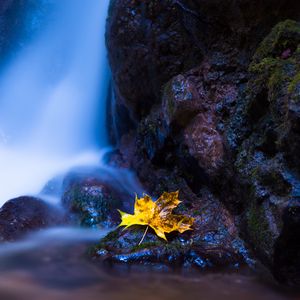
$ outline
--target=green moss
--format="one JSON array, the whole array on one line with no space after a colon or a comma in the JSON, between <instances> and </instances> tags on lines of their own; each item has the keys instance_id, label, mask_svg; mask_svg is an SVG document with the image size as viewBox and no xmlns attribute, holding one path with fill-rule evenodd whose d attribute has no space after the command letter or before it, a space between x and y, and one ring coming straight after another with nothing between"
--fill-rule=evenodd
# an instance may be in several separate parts
<instances>
[{"instance_id":1,"label":"green moss","mask_svg":"<svg viewBox=\"0 0 300 300\"><path fill-rule=\"evenodd\" d=\"M268 96L269 101L274 101L278 98L278 94L279 94L281 90L285 90L287 85L290 80L290 78L288 75L287 71L285 70L285 66L287 66L287 64L279 64L277 68L276 67L270 75L268 80L269 98Z\"/></svg>"},{"instance_id":2,"label":"green moss","mask_svg":"<svg viewBox=\"0 0 300 300\"><path fill-rule=\"evenodd\" d=\"M251 64L249 69L254 75L255 73L255 78L250 82L249 91L253 91L253 87L258 87L259 86L267 88L269 91L269 101L272 101L277 98L277 91L283 88L286 83L290 82L291 79L289 75L289 69L294 69L296 65L296 61L292 58L288 60L284 60L271 58L264 58L262 61L256 64Z\"/></svg>"},{"instance_id":3,"label":"green moss","mask_svg":"<svg viewBox=\"0 0 300 300\"><path fill-rule=\"evenodd\" d=\"M189 212L189 208L182 202L182 204L181 202L177 208L177 211L181 212L179 213L184 213Z\"/></svg>"},{"instance_id":4,"label":"green moss","mask_svg":"<svg viewBox=\"0 0 300 300\"><path fill-rule=\"evenodd\" d=\"M134 252L140 250L147 249L155 247L164 246L163 242L157 241L150 241L148 242L143 242L142 244L134 246L130 249L130 252Z\"/></svg>"},{"instance_id":5,"label":"green moss","mask_svg":"<svg viewBox=\"0 0 300 300\"><path fill-rule=\"evenodd\" d=\"M254 57L254 61L259 61L264 58L269 57L276 57L280 55L282 51L288 48L292 48L292 50L296 50L297 46L300 41L300 27L299 23L293 20L286 20L279 23L273 28L271 32L264 40L260 45L256 52Z\"/></svg>"},{"instance_id":6,"label":"green moss","mask_svg":"<svg viewBox=\"0 0 300 300\"><path fill-rule=\"evenodd\" d=\"M278 65L278 60L274 58L268 57L263 59L260 62L256 63L254 63L250 64L249 71L253 73L263 73L267 70L270 71Z\"/></svg>"},{"instance_id":7,"label":"green moss","mask_svg":"<svg viewBox=\"0 0 300 300\"><path fill-rule=\"evenodd\" d=\"M298 72L291 81L288 87L288 91L290 95L291 94L295 92L298 86L299 88L300 84L300 72Z\"/></svg>"},{"instance_id":8,"label":"green moss","mask_svg":"<svg viewBox=\"0 0 300 300\"><path fill-rule=\"evenodd\" d=\"M278 101L282 101L284 95L292 94L292 100L296 102L300 100L296 92L299 85L300 77L299 69L300 47L300 24L291 20L287 20L280 23L274 27L270 34L266 37L257 50L249 67L249 71L253 75L251 80L249 81L247 89L247 95L252 99L249 103L249 107L252 108L251 104L261 95L265 93L269 102L274 104L271 108L274 114L274 119L283 120L281 115L285 115L284 108ZM290 53L290 57L282 58L282 52L289 49ZM282 114L277 115L279 108Z\"/></svg>"},{"instance_id":9,"label":"green moss","mask_svg":"<svg viewBox=\"0 0 300 300\"><path fill-rule=\"evenodd\" d=\"M167 243L164 250L167 255L177 255L185 252L189 246L184 245L177 240L171 243Z\"/></svg>"},{"instance_id":10,"label":"green moss","mask_svg":"<svg viewBox=\"0 0 300 300\"><path fill-rule=\"evenodd\" d=\"M271 232L266 218L264 214L264 208L260 205L255 205L254 202L248 212L247 219L247 223L249 235L252 241L254 248L263 254L267 255L271 253L274 240L273 234Z\"/></svg>"},{"instance_id":11,"label":"green moss","mask_svg":"<svg viewBox=\"0 0 300 300\"><path fill-rule=\"evenodd\" d=\"M295 92L293 91L297 88L296 87L300 82L300 71L299 74L298 72L292 80L289 86L288 90L290 93Z\"/></svg>"}]
</instances>

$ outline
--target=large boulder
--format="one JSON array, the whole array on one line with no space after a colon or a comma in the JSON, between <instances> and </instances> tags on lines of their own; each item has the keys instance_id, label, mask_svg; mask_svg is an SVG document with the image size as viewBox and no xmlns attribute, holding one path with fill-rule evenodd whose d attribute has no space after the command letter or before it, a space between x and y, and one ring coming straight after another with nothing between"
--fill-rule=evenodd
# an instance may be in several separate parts
<instances>
[{"instance_id":1,"label":"large boulder","mask_svg":"<svg viewBox=\"0 0 300 300\"><path fill-rule=\"evenodd\" d=\"M200 49L201 39L196 36L191 35L184 26L183 22L183 11L175 2L169 1L143 1L120 0L112 1L107 26L107 43L110 61L112 67L118 105L124 104L130 107L132 117L139 118L148 113L153 103L159 101L162 84L166 82L184 69L189 70L197 61L199 62L202 56ZM194 43L197 39L200 43Z\"/></svg>"}]
</instances>

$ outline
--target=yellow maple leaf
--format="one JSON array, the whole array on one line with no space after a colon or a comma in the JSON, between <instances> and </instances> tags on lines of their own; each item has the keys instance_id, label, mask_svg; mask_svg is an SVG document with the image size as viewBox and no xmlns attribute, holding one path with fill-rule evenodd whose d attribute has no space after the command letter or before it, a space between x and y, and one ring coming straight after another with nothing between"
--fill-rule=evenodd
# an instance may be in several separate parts
<instances>
[{"instance_id":1,"label":"yellow maple leaf","mask_svg":"<svg viewBox=\"0 0 300 300\"><path fill-rule=\"evenodd\" d=\"M121 215L122 221L119 226L126 226L125 229L133 225L147 225L147 228L143 237L140 243L141 243L149 227L151 227L159 237L167 241L165 233L169 233L173 231L178 231L181 233L188 230L192 230L191 226L192 226L194 222L194 218L182 215L178 215L172 214L173 209L177 207L181 202L178 198L179 191L169 193L165 192L161 195L157 201L153 201L150 196L146 195L140 199L136 196L133 215L123 212L119 210Z\"/></svg>"}]
</instances>

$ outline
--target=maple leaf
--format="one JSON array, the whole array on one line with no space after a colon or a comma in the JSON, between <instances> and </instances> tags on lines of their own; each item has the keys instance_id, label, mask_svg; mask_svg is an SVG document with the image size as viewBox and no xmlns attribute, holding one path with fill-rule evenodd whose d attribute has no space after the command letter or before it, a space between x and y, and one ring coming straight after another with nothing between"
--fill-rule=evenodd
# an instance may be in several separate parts
<instances>
[{"instance_id":1,"label":"maple leaf","mask_svg":"<svg viewBox=\"0 0 300 300\"><path fill-rule=\"evenodd\" d=\"M151 227L159 237L167 241L165 233L169 233L173 231L178 231L181 233L188 230L192 230L191 226L192 226L194 222L194 218L182 215L176 215L172 213L173 209L177 207L181 202L178 198L179 191L169 193L165 192L161 195L157 201L153 201L149 195L143 194L144 197L139 199L136 195L133 215L120 211L122 221L119 226L126 226L124 230L133 225L147 225L147 227L143 237L140 243L141 243L145 236L149 227Z\"/></svg>"}]
</instances>

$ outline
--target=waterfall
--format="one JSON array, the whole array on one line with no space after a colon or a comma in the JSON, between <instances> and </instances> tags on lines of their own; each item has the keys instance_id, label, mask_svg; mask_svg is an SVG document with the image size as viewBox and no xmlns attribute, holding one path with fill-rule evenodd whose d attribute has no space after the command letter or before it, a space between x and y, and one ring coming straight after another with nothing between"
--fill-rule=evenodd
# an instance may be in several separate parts
<instances>
[{"instance_id":1,"label":"waterfall","mask_svg":"<svg viewBox=\"0 0 300 300\"><path fill-rule=\"evenodd\" d=\"M45 21L42 20L40 27L17 52L10 61L5 64L0 73L0 205L11 198L23 195L37 194L48 180L73 166L80 165L97 164L100 159L100 150L108 145L105 126L107 88L109 77L104 39L106 14L108 9L109 0L42 0L40 5L47 5L45 12ZM34 22L34 18L29 18L30 22Z\"/></svg>"}]
</instances>

